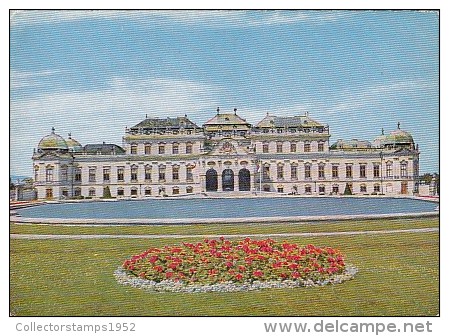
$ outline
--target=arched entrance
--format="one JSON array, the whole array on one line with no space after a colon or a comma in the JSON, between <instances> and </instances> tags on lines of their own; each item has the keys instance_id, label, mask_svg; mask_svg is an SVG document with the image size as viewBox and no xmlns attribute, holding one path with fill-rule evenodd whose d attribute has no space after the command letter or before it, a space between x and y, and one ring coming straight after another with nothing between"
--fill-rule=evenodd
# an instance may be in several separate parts
<instances>
[{"instance_id":1,"label":"arched entrance","mask_svg":"<svg viewBox=\"0 0 449 336\"><path fill-rule=\"evenodd\" d=\"M222 190L225 191L233 191L234 189L234 172L230 169L224 169L222 175Z\"/></svg>"},{"instance_id":2,"label":"arched entrance","mask_svg":"<svg viewBox=\"0 0 449 336\"><path fill-rule=\"evenodd\" d=\"M212 168L210 168L206 173L206 191L217 191L218 189L218 175L216 170Z\"/></svg>"},{"instance_id":3,"label":"arched entrance","mask_svg":"<svg viewBox=\"0 0 449 336\"><path fill-rule=\"evenodd\" d=\"M239 171L239 191L250 191L251 186L250 179L250 172L248 169L244 168Z\"/></svg>"}]
</instances>

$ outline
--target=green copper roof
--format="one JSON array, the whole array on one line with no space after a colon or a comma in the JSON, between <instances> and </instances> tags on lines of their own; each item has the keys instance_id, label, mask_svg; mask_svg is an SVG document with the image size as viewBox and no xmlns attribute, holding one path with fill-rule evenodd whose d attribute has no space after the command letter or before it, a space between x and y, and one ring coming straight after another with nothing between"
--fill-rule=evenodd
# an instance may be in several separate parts
<instances>
[{"instance_id":1,"label":"green copper roof","mask_svg":"<svg viewBox=\"0 0 449 336\"><path fill-rule=\"evenodd\" d=\"M398 129L391 132L390 133L390 134L385 137L384 143L387 144L394 143L392 144L401 143L413 143L414 141L412 135L409 133L400 129Z\"/></svg>"},{"instance_id":2,"label":"green copper roof","mask_svg":"<svg viewBox=\"0 0 449 336\"><path fill-rule=\"evenodd\" d=\"M69 136L67 140L66 139L66 143L68 147L68 148L74 151L82 151L83 149L82 145L76 140L72 138L70 133L69 132Z\"/></svg>"},{"instance_id":3,"label":"green copper roof","mask_svg":"<svg viewBox=\"0 0 449 336\"><path fill-rule=\"evenodd\" d=\"M52 132L52 133L42 138L39 143L38 148L39 149L50 150L50 149L54 150L59 149L68 149L68 147L66 141L59 135L54 133L54 129L53 127Z\"/></svg>"}]
</instances>

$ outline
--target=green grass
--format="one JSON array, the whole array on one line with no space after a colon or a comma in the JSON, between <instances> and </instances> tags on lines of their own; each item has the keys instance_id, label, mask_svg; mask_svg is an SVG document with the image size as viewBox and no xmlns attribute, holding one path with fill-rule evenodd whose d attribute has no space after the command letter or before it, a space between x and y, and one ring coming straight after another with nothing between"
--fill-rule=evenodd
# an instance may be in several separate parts
<instances>
[{"instance_id":1,"label":"green grass","mask_svg":"<svg viewBox=\"0 0 449 336\"><path fill-rule=\"evenodd\" d=\"M406 233L303 238L292 237L287 240L301 244L311 243L322 246L329 245L340 249L346 256L347 261L359 267L359 272L354 280L339 285L314 288L280 289L233 293L151 293L118 284L113 275L114 270L128 257L150 247L182 242L178 239L162 239L22 240L10 239L10 266L10 313L19 316L141 316L259 316L268 315L291 316L426 316L439 314L439 233ZM307 229L315 231L322 230L329 231L338 227L344 231L357 229L373 224L376 229L386 229L397 228L401 221L382 220L359 223L349 221L345 222L314 224ZM299 226L256 226L247 225L231 228L248 233L255 232L260 233L270 229L268 233L278 228L299 230ZM112 233L137 233L131 230L151 229L148 233L155 229L164 229L163 234L175 229L177 233L186 233L185 228L176 226L172 227L141 228L115 227ZM404 227L438 227L438 219L402 220ZM72 227L50 227L52 233L68 233L64 230L80 230ZM27 233L42 233L44 226L26 226ZM207 226L192 226L192 233L210 232ZM12 225L13 231L22 232L23 226ZM105 233L105 228L93 228L94 232Z\"/></svg>"},{"instance_id":2,"label":"green grass","mask_svg":"<svg viewBox=\"0 0 449 336\"><path fill-rule=\"evenodd\" d=\"M163 225L95 226L67 226L53 225L21 224L11 224L10 229L10 233L25 234L158 234L162 235L177 234L184 234L188 235L199 234L210 235L233 234L261 234L284 233L319 232L353 231L406 229L438 227L438 217L433 218L417 219L392 219L348 221L293 223L288 223L278 224L274 223L260 224L203 224L181 225Z\"/></svg>"}]
</instances>

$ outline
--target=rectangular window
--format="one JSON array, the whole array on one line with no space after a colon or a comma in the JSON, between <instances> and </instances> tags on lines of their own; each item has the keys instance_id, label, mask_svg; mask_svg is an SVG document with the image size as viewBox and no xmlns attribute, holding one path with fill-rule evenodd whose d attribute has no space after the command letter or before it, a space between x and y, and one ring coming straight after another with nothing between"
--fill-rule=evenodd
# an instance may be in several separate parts
<instances>
[{"instance_id":1,"label":"rectangular window","mask_svg":"<svg viewBox=\"0 0 449 336\"><path fill-rule=\"evenodd\" d=\"M309 152L311 151L311 147L310 143L306 142L308 143L304 143L304 152Z\"/></svg>"},{"instance_id":2,"label":"rectangular window","mask_svg":"<svg viewBox=\"0 0 449 336\"><path fill-rule=\"evenodd\" d=\"M278 193L283 193L284 191L283 187L278 187L277 190Z\"/></svg>"},{"instance_id":3,"label":"rectangular window","mask_svg":"<svg viewBox=\"0 0 449 336\"><path fill-rule=\"evenodd\" d=\"M366 178L366 165L362 165L361 163L360 168L360 178Z\"/></svg>"},{"instance_id":4,"label":"rectangular window","mask_svg":"<svg viewBox=\"0 0 449 336\"><path fill-rule=\"evenodd\" d=\"M146 188L144 194L145 192L145 196L150 196L151 194L151 189L150 188Z\"/></svg>"},{"instance_id":5,"label":"rectangular window","mask_svg":"<svg viewBox=\"0 0 449 336\"><path fill-rule=\"evenodd\" d=\"M380 192L380 185L374 185L374 192Z\"/></svg>"},{"instance_id":6,"label":"rectangular window","mask_svg":"<svg viewBox=\"0 0 449 336\"><path fill-rule=\"evenodd\" d=\"M165 167L159 167L159 181L165 181Z\"/></svg>"},{"instance_id":7,"label":"rectangular window","mask_svg":"<svg viewBox=\"0 0 449 336\"><path fill-rule=\"evenodd\" d=\"M76 168L75 171L75 178L74 176L75 182L81 182L82 180L81 168Z\"/></svg>"},{"instance_id":8,"label":"rectangular window","mask_svg":"<svg viewBox=\"0 0 449 336\"><path fill-rule=\"evenodd\" d=\"M145 146L145 155L150 155L151 153L151 145L147 144Z\"/></svg>"},{"instance_id":9,"label":"rectangular window","mask_svg":"<svg viewBox=\"0 0 449 336\"><path fill-rule=\"evenodd\" d=\"M117 170L117 180L123 182L124 180L124 167L118 167Z\"/></svg>"},{"instance_id":10,"label":"rectangular window","mask_svg":"<svg viewBox=\"0 0 449 336\"><path fill-rule=\"evenodd\" d=\"M367 188L366 185L361 185L360 188L360 192L365 193L367 192Z\"/></svg>"},{"instance_id":11,"label":"rectangular window","mask_svg":"<svg viewBox=\"0 0 449 336\"><path fill-rule=\"evenodd\" d=\"M152 171L151 166L147 166L149 165L145 166L145 180L147 181L151 181L151 175Z\"/></svg>"},{"instance_id":12,"label":"rectangular window","mask_svg":"<svg viewBox=\"0 0 449 336\"><path fill-rule=\"evenodd\" d=\"M338 168L340 168L336 165L333 165L332 168L332 178L334 178L334 179L339 177Z\"/></svg>"},{"instance_id":13,"label":"rectangular window","mask_svg":"<svg viewBox=\"0 0 449 336\"><path fill-rule=\"evenodd\" d=\"M378 164L374 164L373 167L373 174L374 178L379 178L380 176L380 165Z\"/></svg>"},{"instance_id":14,"label":"rectangular window","mask_svg":"<svg viewBox=\"0 0 449 336\"><path fill-rule=\"evenodd\" d=\"M65 182L68 180L67 167L65 166L61 168L61 179L64 183Z\"/></svg>"},{"instance_id":15,"label":"rectangular window","mask_svg":"<svg viewBox=\"0 0 449 336\"><path fill-rule=\"evenodd\" d=\"M186 146L186 154L191 154L193 151L193 144L191 143L187 143Z\"/></svg>"},{"instance_id":16,"label":"rectangular window","mask_svg":"<svg viewBox=\"0 0 449 336\"><path fill-rule=\"evenodd\" d=\"M320 179L324 179L325 177L325 168L324 170L325 166L321 164L320 164L318 168L318 178Z\"/></svg>"},{"instance_id":17,"label":"rectangular window","mask_svg":"<svg viewBox=\"0 0 449 336\"><path fill-rule=\"evenodd\" d=\"M96 168L94 167L89 167L89 182L95 182L96 180Z\"/></svg>"},{"instance_id":18,"label":"rectangular window","mask_svg":"<svg viewBox=\"0 0 449 336\"><path fill-rule=\"evenodd\" d=\"M311 177L311 167L308 163L306 166L305 164L305 179L310 179Z\"/></svg>"},{"instance_id":19,"label":"rectangular window","mask_svg":"<svg viewBox=\"0 0 449 336\"><path fill-rule=\"evenodd\" d=\"M120 196L124 196L124 190L122 189L118 189L117 191L117 195Z\"/></svg>"},{"instance_id":20,"label":"rectangular window","mask_svg":"<svg viewBox=\"0 0 449 336\"><path fill-rule=\"evenodd\" d=\"M179 144L175 143L173 143L172 148L172 154L178 154L179 152Z\"/></svg>"},{"instance_id":21,"label":"rectangular window","mask_svg":"<svg viewBox=\"0 0 449 336\"><path fill-rule=\"evenodd\" d=\"M390 162L386 164L386 176L388 177L392 177L393 173L392 172L393 169L392 168L393 164Z\"/></svg>"},{"instance_id":22,"label":"rectangular window","mask_svg":"<svg viewBox=\"0 0 449 336\"><path fill-rule=\"evenodd\" d=\"M131 146L131 154L137 154L137 145L133 144Z\"/></svg>"},{"instance_id":23,"label":"rectangular window","mask_svg":"<svg viewBox=\"0 0 449 336\"><path fill-rule=\"evenodd\" d=\"M348 164L346 166L346 178L351 178L353 177L352 172L352 165Z\"/></svg>"},{"instance_id":24,"label":"rectangular window","mask_svg":"<svg viewBox=\"0 0 449 336\"><path fill-rule=\"evenodd\" d=\"M325 186L324 185L320 185L319 188L319 192L320 194L324 194L325 192Z\"/></svg>"},{"instance_id":25,"label":"rectangular window","mask_svg":"<svg viewBox=\"0 0 449 336\"><path fill-rule=\"evenodd\" d=\"M138 167L136 166L132 166L131 169L131 180L132 182L136 182L138 178Z\"/></svg>"},{"instance_id":26,"label":"rectangular window","mask_svg":"<svg viewBox=\"0 0 449 336\"><path fill-rule=\"evenodd\" d=\"M400 170L401 177L408 177L407 168L407 163L405 162L406 163L401 163Z\"/></svg>"},{"instance_id":27,"label":"rectangular window","mask_svg":"<svg viewBox=\"0 0 449 336\"><path fill-rule=\"evenodd\" d=\"M305 193L307 194L311 194L312 190L311 191L311 186L310 185L306 185L305 188Z\"/></svg>"},{"instance_id":28,"label":"rectangular window","mask_svg":"<svg viewBox=\"0 0 449 336\"><path fill-rule=\"evenodd\" d=\"M46 189L46 198L50 199L53 198L53 190L51 188L47 188L49 189Z\"/></svg>"},{"instance_id":29,"label":"rectangular window","mask_svg":"<svg viewBox=\"0 0 449 336\"><path fill-rule=\"evenodd\" d=\"M173 188L172 193L174 195L178 195L179 193L179 188Z\"/></svg>"},{"instance_id":30,"label":"rectangular window","mask_svg":"<svg viewBox=\"0 0 449 336\"><path fill-rule=\"evenodd\" d=\"M268 153L269 151L269 145L267 144L263 144L262 152L264 153Z\"/></svg>"},{"instance_id":31,"label":"rectangular window","mask_svg":"<svg viewBox=\"0 0 449 336\"><path fill-rule=\"evenodd\" d=\"M279 179L283 179L284 177L284 169L282 168L285 168L281 165L278 165L277 168L277 178Z\"/></svg>"},{"instance_id":32,"label":"rectangular window","mask_svg":"<svg viewBox=\"0 0 449 336\"><path fill-rule=\"evenodd\" d=\"M109 182L110 180L110 169L109 167L105 167L104 169L103 167L103 181L105 182Z\"/></svg>"},{"instance_id":33,"label":"rectangular window","mask_svg":"<svg viewBox=\"0 0 449 336\"><path fill-rule=\"evenodd\" d=\"M179 179L179 168L178 166L174 166L173 168L172 166L172 177L173 181L178 181Z\"/></svg>"},{"instance_id":34,"label":"rectangular window","mask_svg":"<svg viewBox=\"0 0 449 336\"><path fill-rule=\"evenodd\" d=\"M159 149L159 154L165 154L165 145L163 144L159 144L158 151Z\"/></svg>"},{"instance_id":35,"label":"rectangular window","mask_svg":"<svg viewBox=\"0 0 449 336\"><path fill-rule=\"evenodd\" d=\"M324 143L320 142L318 144L318 150L319 152L323 152L324 150Z\"/></svg>"},{"instance_id":36,"label":"rectangular window","mask_svg":"<svg viewBox=\"0 0 449 336\"><path fill-rule=\"evenodd\" d=\"M295 143L291 143L290 146L290 152L296 152L297 150L297 144Z\"/></svg>"},{"instance_id":37,"label":"rectangular window","mask_svg":"<svg viewBox=\"0 0 449 336\"><path fill-rule=\"evenodd\" d=\"M277 150L277 153L282 153L283 149L283 143L281 142L279 143L277 143L277 148L276 146Z\"/></svg>"},{"instance_id":38,"label":"rectangular window","mask_svg":"<svg viewBox=\"0 0 449 336\"><path fill-rule=\"evenodd\" d=\"M297 179L297 166L291 166L291 179Z\"/></svg>"},{"instance_id":39,"label":"rectangular window","mask_svg":"<svg viewBox=\"0 0 449 336\"><path fill-rule=\"evenodd\" d=\"M47 168L46 171L46 182L52 182L53 180L53 168Z\"/></svg>"},{"instance_id":40,"label":"rectangular window","mask_svg":"<svg viewBox=\"0 0 449 336\"><path fill-rule=\"evenodd\" d=\"M337 194L339 193L339 187L338 185L334 185L333 187L332 185L332 193Z\"/></svg>"},{"instance_id":41,"label":"rectangular window","mask_svg":"<svg viewBox=\"0 0 449 336\"><path fill-rule=\"evenodd\" d=\"M193 181L193 168L191 167L186 167L186 181L191 182Z\"/></svg>"}]
</instances>

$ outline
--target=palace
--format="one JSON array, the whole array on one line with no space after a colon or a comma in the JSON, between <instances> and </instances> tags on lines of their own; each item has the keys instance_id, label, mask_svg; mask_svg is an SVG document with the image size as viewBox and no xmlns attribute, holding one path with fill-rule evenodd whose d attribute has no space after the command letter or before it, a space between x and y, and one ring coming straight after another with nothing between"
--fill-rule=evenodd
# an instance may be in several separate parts
<instances>
[{"instance_id":1,"label":"palace","mask_svg":"<svg viewBox=\"0 0 449 336\"><path fill-rule=\"evenodd\" d=\"M185 116L170 118L147 118L131 128L125 130L122 146L107 143L82 145L69 134L66 140L52 130L51 134L42 138L33 154L34 176L38 199L103 198L136 198L234 192L245 193L273 192L300 195L338 195L343 194L366 195L376 194L395 195L411 195L417 192L419 168L419 150L410 133L400 129L399 122L396 130L379 136L372 141L352 140L339 140L330 146L329 126L313 120L308 113L299 116L281 117L268 114L256 125L252 125L238 115L236 109L231 113L222 113L218 108L216 115L199 127Z\"/></svg>"}]
</instances>

